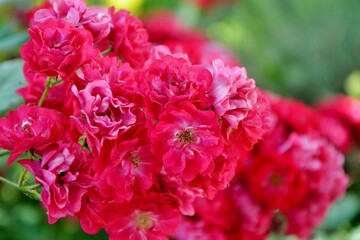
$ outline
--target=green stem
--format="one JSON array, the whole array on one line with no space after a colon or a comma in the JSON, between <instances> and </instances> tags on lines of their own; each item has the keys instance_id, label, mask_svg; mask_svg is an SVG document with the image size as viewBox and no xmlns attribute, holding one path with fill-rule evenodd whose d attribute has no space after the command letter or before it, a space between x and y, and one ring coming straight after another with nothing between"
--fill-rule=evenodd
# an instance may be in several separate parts
<instances>
[{"instance_id":1,"label":"green stem","mask_svg":"<svg viewBox=\"0 0 360 240\"><path fill-rule=\"evenodd\" d=\"M51 77L47 78L45 85L45 89L39 101L38 105L40 108L43 104L49 91L51 87L55 86L63 81L61 80L63 79L58 79L54 77Z\"/></svg>"},{"instance_id":2,"label":"green stem","mask_svg":"<svg viewBox=\"0 0 360 240\"><path fill-rule=\"evenodd\" d=\"M48 83L49 82L49 78L46 82L46 87L42 95L40 100L39 101L38 105L40 108L43 104L49 91L50 87Z\"/></svg>"},{"instance_id":3,"label":"green stem","mask_svg":"<svg viewBox=\"0 0 360 240\"><path fill-rule=\"evenodd\" d=\"M109 53L113 51L113 46L111 45L108 49L102 52L101 53L102 56L105 56Z\"/></svg>"},{"instance_id":4,"label":"green stem","mask_svg":"<svg viewBox=\"0 0 360 240\"><path fill-rule=\"evenodd\" d=\"M15 183L11 181L10 181L7 179L0 176L0 181L7 184L19 189L19 186Z\"/></svg>"},{"instance_id":5,"label":"green stem","mask_svg":"<svg viewBox=\"0 0 360 240\"><path fill-rule=\"evenodd\" d=\"M41 184L35 184L26 186L25 187L28 191L40 189L42 186Z\"/></svg>"},{"instance_id":6,"label":"green stem","mask_svg":"<svg viewBox=\"0 0 360 240\"><path fill-rule=\"evenodd\" d=\"M5 178L1 177L0 178L0 182L2 182L7 184L16 188L26 195L27 196L38 201L42 200L41 199L40 193L35 190L42 188L40 184L36 184L28 186L19 186L15 183Z\"/></svg>"},{"instance_id":7,"label":"green stem","mask_svg":"<svg viewBox=\"0 0 360 240\"><path fill-rule=\"evenodd\" d=\"M22 187L28 178L27 175L27 171L28 173L27 169L23 168L18 181L18 186L21 187Z\"/></svg>"}]
</instances>

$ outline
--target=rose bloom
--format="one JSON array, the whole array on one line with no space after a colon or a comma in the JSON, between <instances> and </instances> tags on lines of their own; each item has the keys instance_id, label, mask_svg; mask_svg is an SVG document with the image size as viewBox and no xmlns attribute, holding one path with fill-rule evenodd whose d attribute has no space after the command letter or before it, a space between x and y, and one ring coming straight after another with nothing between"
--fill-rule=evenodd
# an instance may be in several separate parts
<instances>
[{"instance_id":1,"label":"rose bloom","mask_svg":"<svg viewBox=\"0 0 360 240\"><path fill-rule=\"evenodd\" d=\"M22 46L21 51L20 49L21 56L28 65L28 70L30 71L43 73L49 76L59 76L64 80L69 79L75 71L77 69L88 60L98 55L100 52L92 47L93 41L91 33L83 29L77 28L64 20L47 19L43 22L35 23L29 30L30 40Z\"/></svg>"},{"instance_id":2,"label":"rose bloom","mask_svg":"<svg viewBox=\"0 0 360 240\"><path fill-rule=\"evenodd\" d=\"M109 204L107 209L105 209L106 215L108 222L106 229L109 235L109 240L120 240L124 239L135 240L147 239L152 240L164 240L168 239L166 235L175 233L180 221L180 215L178 211L173 208L169 199L159 194L147 192L147 194L133 198L130 202L124 202L120 204Z\"/></svg>"},{"instance_id":3,"label":"rose bloom","mask_svg":"<svg viewBox=\"0 0 360 240\"><path fill-rule=\"evenodd\" d=\"M79 144L75 143L64 143L51 149L47 149L42 156L41 161L31 160L21 160L19 163L28 170L35 176L36 182L42 185L43 189L41 193L41 199L47 211L50 224L67 215L74 216L80 209L82 196L87 192L87 188L92 185L92 178L89 173L90 173L89 162L86 155L81 148Z\"/></svg>"},{"instance_id":4,"label":"rose bloom","mask_svg":"<svg viewBox=\"0 0 360 240\"><path fill-rule=\"evenodd\" d=\"M81 26L93 34L94 42L96 44L102 44L106 47L109 47L109 41L105 41L106 39L109 35L112 27L111 16L108 9L96 6L92 7L89 7L82 17L81 22ZM103 51L107 49L102 49ZM105 42L106 44L103 43Z\"/></svg>"},{"instance_id":5,"label":"rose bloom","mask_svg":"<svg viewBox=\"0 0 360 240\"><path fill-rule=\"evenodd\" d=\"M215 114L211 111L204 111L196 109L191 103L185 102L177 106L169 106L160 117L158 122L153 130L150 134L150 138L152 141L152 150L161 156L165 170L170 174L180 174L183 179L188 182L194 179L196 175L204 172L210 165L214 164L213 159L220 155L224 147L224 140L218 127L218 122Z\"/></svg>"},{"instance_id":6,"label":"rose bloom","mask_svg":"<svg viewBox=\"0 0 360 240\"><path fill-rule=\"evenodd\" d=\"M6 118L0 118L0 147L12 151L7 163L8 166L18 157L23 153L31 149L38 150L42 150L54 143L62 139L64 132L61 115L56 112L56 111L36 106L21 106L9 112Z\"/></svg>"},{"instance_id":7,"label":"rose bloom","mask_svg":"<svg viewBox=\"0 0 360 240\"><path fill-rule=\"evenodd\" d=\"M98 184L99 190L103 196L113 199L118 202L121 202L125 200L130 200L136 192L142 192L148 190L155 182L154 174L159 174L162 166L161 161L156 155L151 152L151 145L143 140L147 139L144 130L142 134L136 134L132 140L123 140L117 144L111 150L110 156L106 155L101 157L100 161L104 162L107 161L106 167L101 173L98 180ZM102 158L109 158L105 160Z\"/></svg>"},{"instance_id":8,"label":"rose bloom","mask_svg":"<svg viewBox=\"0 0 360 240\"><path fill-rule=\"evenodd\" d=\"M233 143L237 146L239 151L250 151L257 142L262 139L266 132L270 130L272 124L273 124L271 116L270 107L269 102L263 92L256 88L257 98L256 103L243 120L239 122L239 126L231 132L229 137ZM246 155L244 152L242 154Z\"/></svg>"},{"instance_id":9,"label":"rose bloom","mask_svg":"<svg viewBox=\"0 0 360 240\"><path fill-rule=\"evenodd\" d=\"M237 127L240 121L242 121L254 107L257 100L257 96L255 82L253 79L248 78L247 73L245 68L225 66L223 62L219 59L213 61L213 65L210 69L213 76L213 81L209 91L210 96L213 98L213 105L215 113L229 123L229 130Z\"/></svg>"},{"instance_id":10,"label":"rose bloom","mask_svg":"<svg viewBox=\"0 0 360 240\"><path fill-rule=\"evenodd\" d=\"M34 11L30 24L31 26L37 23L46 21L48 19L52 19L56 21L62 19L67 21L75 26L79 26L79 22L82 16L83 16L87 9L86 3L82 0L50 0L50 5L46 5L45 4L43 8L39 8L35 13Z\"/></svg>"},{"instance_id":11,"label":"rose bloom","mask_svg":"<svg viewBox=\"0 0 360 240\"><path fill-rule=\"evenodd\" d=\"M137 81L139 82L140 90L145 96L145 100L144 101L146 114L155 119L157 119L159 114L165 109L167 105L176 104L186 101L190 102L201 109L204 109L211 106L211 100L207 93L212 81L211 73L205 67L191 65L187 59L173 55L166 55L152 61L146 69L137 75Z\"/></svg>"},{"instance_id":12,"label":"rose bloom","mask_svg":"<svg viewBox=\"0 0 360 240\"><path fill-rule=\"evenodd\" d=\"M86 118L78 118L74 116L74 118L81 127L86 131L89 142L94 151L99 152L103 139L116 139L120 131L125 131L131 127L136 121L136 117L132 111L134 104L128 102L127 98L118 97L114 97L111 89L108 83L104 80L99 80L88 83L84 89L78 90L74 85L72 89L74 94L79 100L81 112Z\"/></svg>"},{"instance_id":13,"label":"rose bloom","mask_svg":"<svg viewBox=\"0 0 360 240\"><path fill-rule=\"evenodd\" d=\"M113 29L111 33L111 39L113 43L114 52L121 57L124 62L128 62L132 67L138 68L142 66L149 56L151 49L151 45L148 41L148 34L143 27L142 23L137 17L131 16L129 12L125 10L121 10L111 14L112 17Z\"/></svg>"},{"instance_id":14,"label":"rose bloom","mask_svg":"<svg viewBox=\"0 0 360 240\"><path fill-rule=\"evenodd\" d=\"M359 99L344 95L336 95L325 99L318 103L317 110L321 116L320 132L323 134L340 149L345 153L348 153L351 148L353 143L359 145L360 125L360 101Z\"/></svg>"},{"instance_id":15,"label":"rose bloom","mask_svg":"<svg viewBox=\"0 0 360 240\"><path fill-rule=\"evenodd\" d=\"M272 154L266 154L268 155L258 156L251 160L251 166L247 173L247 177L249 181L249 185L250 189L258 201L269 208L283 210L287 210L299 204L303 199L308 187L305 178L298 168L295 162L297 160L289 154L278 155Z\"/></svg>"}]
</instances>

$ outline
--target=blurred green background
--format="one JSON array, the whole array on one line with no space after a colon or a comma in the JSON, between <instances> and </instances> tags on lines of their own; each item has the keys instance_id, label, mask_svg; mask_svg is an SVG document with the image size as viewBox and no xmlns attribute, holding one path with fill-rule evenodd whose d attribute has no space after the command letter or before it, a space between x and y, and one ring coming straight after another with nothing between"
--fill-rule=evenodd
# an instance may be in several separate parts
<instances>
[{"instance_id":1,"label":"blurred green background","mask_svg":"<svg viewBox=\"0 0 360 240\"><path fill-rule=\"evenodd\" d=\"M159 8L171 10L188 25L204 29L210 37L231 49L247 69L250 76L256 79L258 85L281 95L300 99L311 104L328 95L338 93L346 93L360 98L360 4L360 0L243 0L228 4L220 5L204 10L191 3L191 0L184 1L162 0L122 0L92 1L88 0L88 4L115 5L127 8L140 16ZM71 219L64 219L53 225L48 225L46 215L39 204L10 187L0 184L0 240L38 240L107 239L104 232L89 237L81 231L77 222ZM14 92L24 81L22 75L22 62L19 58L19 48L28 38L25 23L20 20L22 13L41 1L19 0L0 0L0 73L0 116L4 116L8 110L21 104L21 99ZM319 240L348 240L360 240L360 181L354 181L346 197L339 201L330 212L327 219L315 233L314 239ZM0 151L0 175L16 181L21 170L17 167L5 168L7 154ZM359 158L355 152L354 156L348 156L348 162ZM282 236L271 236L270 240L287 239Z\"/></svg>"}]
</instances>

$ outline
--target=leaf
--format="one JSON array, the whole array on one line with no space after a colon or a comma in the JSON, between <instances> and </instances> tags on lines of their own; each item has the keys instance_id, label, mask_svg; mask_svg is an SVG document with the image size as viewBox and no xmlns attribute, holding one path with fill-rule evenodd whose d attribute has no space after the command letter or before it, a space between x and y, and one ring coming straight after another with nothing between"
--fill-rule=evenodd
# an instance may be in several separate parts
<instances>
[{"instance_id":1,"label":"leaf","mask_svg":"<svg viewBox=\"0 0 360 240\"><path fill-rule=\"evenodd\" d=\"M358 70L356 70L352 72L345 81L344 86L344 88L347 94L351 96L359 98L360 96L360 71Z\"/></svg>"},{"instance_id":2,"label":"leaf","mask_svg":"<svg viewBox=\"0 0 360 240\"><path fill-rule=\"evenodd\" d=\"M0 5L11 4L21 4L26 3L27 0L0 0Z\"/></svg>"},{"instance_id":3,"label":"leaf","mask_svg":"<svg viewBox=\"0 0 360 240\"><path fill-rule=\"evenodd\" d=\"M14 33L9 36L0 39L0 53L3 52L11 50L18 49L28 38L28 33L26 32L21 32L19 33Z\"/></svg>"},{"instance_id":4,"label":"leaf","mask_svg":"<svg viewBox=\"0 0 360 240\"><path fill-rule=\"evenodd\" d=\"M343 225L349 222L358 214L359 210L359 201L355 194L348 193L346 196L335 203L328 213L326 220L323 222L319 228L321 230L332 230L337 229Z\"/></svg>"},{"instance_id":5,"label":"leaf","mask_svg":"<svg viewBox=\"0 0 360 240\"><path fill-rule=\"evenodd\" d=\"M21 59L16 59L14 60L5 61L0 64L0 73L1 71L0 80L0 99L1 97L0 106L0 116L5 115L7 111L21 104L23 101L21 97L14 92L22 86L25 85L25 81L22 70L23 62Z\"/></svg>"}]
</instances>

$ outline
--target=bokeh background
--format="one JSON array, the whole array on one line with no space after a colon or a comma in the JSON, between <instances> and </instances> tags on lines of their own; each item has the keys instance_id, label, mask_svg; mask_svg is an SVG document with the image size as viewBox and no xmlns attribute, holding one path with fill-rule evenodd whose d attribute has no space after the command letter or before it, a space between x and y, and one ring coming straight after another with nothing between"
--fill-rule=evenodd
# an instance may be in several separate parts
<instances>
[{"instance_id":1,"label":"bokeh background","mask_svg":"<svg viewBox=\"0 0 360 240\"><path fill-rule=\"evenodd\" d=\"M86 0L89 5L95 4L108 6L115 5L117 9L126 7L135 15L143 17L157 9L166 9L172 11L189 27L203 29L209 37L222 44L233 52L247 69L250 76L256 79L258 86L284 96L299 99L311 105L332 94L343 93L360 98L360 0L236 0L201 8L194 0ZM104 231L90 237L82 232L77 222L71 219L64 219L53 225L47 225L47 217L40 204L28 198L14 188L0 183L0 240L37 240L108 239ZM13 92L24 83L22 75L22 62L19 58L19 48L28 38L26 30L27 26L23 17L25 12L43 1L27 0L0 0L0 116L6 115L7 111L22 103L21 98ZM335 204L324 223L316 230L313 239L320 240L360 240L360 158L357 150L347 157L346 167L352 179L346 196ZM0 150L0 175L16 181L21 169L14 165L9 168L5 168L7 153ZM269 239L297 239L295 238L272 235Z\"/></svg>"}]
</instances>

